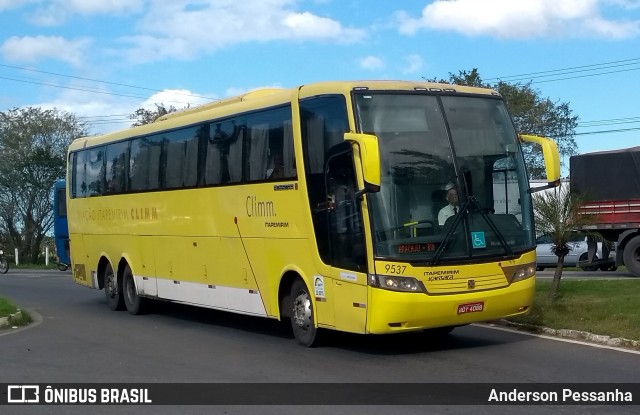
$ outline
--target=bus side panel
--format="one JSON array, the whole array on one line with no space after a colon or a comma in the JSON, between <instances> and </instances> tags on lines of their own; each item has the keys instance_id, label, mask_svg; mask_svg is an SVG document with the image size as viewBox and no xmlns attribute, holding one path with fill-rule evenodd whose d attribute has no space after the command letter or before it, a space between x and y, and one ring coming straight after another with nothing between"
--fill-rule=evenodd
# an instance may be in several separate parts
<instances>
[{"instance_id":1,"label":"bus side panel","mask_svg":"<svg viewBox=\"0 0 640 415\"><path fill-rule=\"evenodd\" d=\"M339 317L336 322L336 329L356 333L365 333L367 313L367 286L342 280L334 279L335 297L335 314Z\"/></svg>"},{"instance_id":2,"label":"bus side panel","mask_svg":"<svg viewBox=\"0 0 640 415\"><path fill-rule=\"evenodd\" d=\"M333 327L334 320L333 299L333 288L331 284L331 279L320 275L317 271L309 254L310 249L315 249L314 243L308 239L260 238L248 238L243 241L251 260L250 273L252 270L269 316L277 318L280 314L278 297L281 279L287 271L292 271L302 278L315 299L316 322L326 327ZM323 287L316 290L316 279L321 278L318 283ZM249 278L253 278L253 274L249 274Z\"/></svg>"},{"instance_id":3,"label":"bus side panel","mask_svg":"<svg viewBox=\"0 0 640 415\"><path fill-rule=\"evenodd\" d=\"M240 313L264 316L266 311L238 238L214 238L175 236L165 236L161 237L147 237L153 241L156 271L157 297L175 301L212 308L234 311Z\"/></svg>"},{"instance_id":4,"label":"bus side panel","mask_svg":"<svg viewBox=\"0 0 640 415\"><path fill-rule=\"evenodd\" d=\"M91 269L95 269L95 265L87 261L87 257L82 235L74 234L70 234L70 243L74 248L73 266L72 271L74 282L81 285L92 288L98 288L92 277Z\"/></svg>"},{"instance_id":5,"label":"bus side panel","mask_svg":"<svg viewBox=\"0 0 640 415\"><path fill-rule=\"evenodd\" d=\"M135 236L136 244L138 248L138 256L132 256L130 265L135 279L137 288L142 295L154 297L158 296L155 261L154 254L156 246L153 242L153 238L146 236Z\"/></svg>"},{"instance_id":6,"label":"bus side panel","mask_svg":"<svg viewBox=\"0 0 640 415\"><path fill-rule=\"evenodd\" d=\"M184 291L180 285L180 281L193 281L193 276L189 274L185 255L184 238L163 236L154 237L155 241L155 258L158 294L160 298L175 300L184 300Z\"/></svg>"}]
</instances>

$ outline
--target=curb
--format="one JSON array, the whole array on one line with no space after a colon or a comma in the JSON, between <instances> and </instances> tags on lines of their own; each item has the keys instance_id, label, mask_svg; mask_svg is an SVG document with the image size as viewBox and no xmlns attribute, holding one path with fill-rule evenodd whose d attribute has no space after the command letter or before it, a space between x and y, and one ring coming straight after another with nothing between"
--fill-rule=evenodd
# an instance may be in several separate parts
<instances>
[{"instance_id":1,"label":"curb","mask_svg":"<svg viewBox=\"0 0 640 415\"><path fill-rule=\"evenodd\" d=\"M21 318L22 314L21 310L18 309L16 313L11 314L7 317L0 317L0 329L10 326L11 326L14 319Z\"/></svg>"},{"instance_id":2,"label":"curb","mask_svg":"<svg viewBox=\"0 0 640 415\"><path fill-rule=\"evenodd\" d=\"M616 347L625 347L640 350L640 341L632 340L628 339L595 334L589 332L567 329L554 329L546 327L517 323L506 320L493 321L497 324L515 328L519 330L544 334L546 335L577 340L581 340L593 343Z\"/></svg>"}]
</instances>

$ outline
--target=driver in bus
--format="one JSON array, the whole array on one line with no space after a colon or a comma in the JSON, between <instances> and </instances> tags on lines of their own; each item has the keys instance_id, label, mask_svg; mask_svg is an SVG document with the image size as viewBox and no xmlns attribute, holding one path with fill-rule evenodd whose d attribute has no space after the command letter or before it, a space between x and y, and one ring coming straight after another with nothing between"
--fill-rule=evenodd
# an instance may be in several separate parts
<instances>
[{"instance_id":1,"label":"driver in bus","mask_svg":"<svg viewBox=\"0 0 640 415\"><path fill-rule=\"evenodd\" d=\"M447 192L445 198L447 200L448 204L439 211L438 216L438 222L440 226L443 226L446 221L449 217L454 216L458 213L458 207L459 201L456 187L452 182L446 185L445 189Z\"/></svg>"}]
</instances>

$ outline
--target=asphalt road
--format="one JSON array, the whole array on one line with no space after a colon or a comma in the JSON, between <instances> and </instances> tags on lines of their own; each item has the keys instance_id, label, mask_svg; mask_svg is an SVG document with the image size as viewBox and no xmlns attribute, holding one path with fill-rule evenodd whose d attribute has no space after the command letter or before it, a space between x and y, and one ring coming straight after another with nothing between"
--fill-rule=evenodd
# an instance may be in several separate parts
<instances>
[{"instance_id":1,"label":"asphalt road","mask_svg":"<svg viewBox=\"0 0 640 415\"><path fill-rule=\"evenodd\" d=\"M476 325L458 328L447 339L439 341L422 334L386 336L362 336L336 333L320 348L306 349L297 345L288 330L275 321L171 304L161 304L150 315L138 316L108 310L102 292L74 285L68 272L12 270L0 278L0 295L8 297L22 307L35 313L36 322L26 329L0 331L0 383L236 383L247 384L257 382L292 384L317 383L430 383L636 383L640 381L640 354L543 338ZM1 414L79 413L121 413L151 414L174 413L277 414L400 414L455 413L492 414L508 413L529 414L549 413L572 414L598 413L629 414L638 413L638 406L415 406L397 405L375 406L233 406L108 406L76 407L16 406L0 407ZM248 385L247 394L256 393Z\"/></svg>"}]
</instances>

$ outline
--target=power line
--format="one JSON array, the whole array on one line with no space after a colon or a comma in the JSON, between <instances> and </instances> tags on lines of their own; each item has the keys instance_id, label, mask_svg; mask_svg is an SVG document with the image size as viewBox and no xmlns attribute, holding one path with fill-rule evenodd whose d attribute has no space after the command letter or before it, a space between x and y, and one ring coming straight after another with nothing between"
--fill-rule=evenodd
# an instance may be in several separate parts
<instances>
[{"instance_id":1,"label":"power line","mask_svg":"<svg viewBox=\"0 0 640 415\"><path fill-rule=\"evenodd\" d=\"M635 71L640 70L640 67L636 68L626 69L625 70L611 71L592 74L582 75L578 75L569 77L552 79L548 80L534 81L531 82L538 83L543 83L560 81L577 79L604 75L617 73Z\"/></svg>"},{"instance_id":2,"label":"power line","mask_svg":"<svg viewBox=\"0 0 640 415\"><path fill-rule=\"evenodd\" d=\"M0 64L0 67L4 67L37 73L39 73L80 80L102 83L110 85L121 86L129 88L139 89L144 90L156 92L165 92L162 90L145 87L114 82L81 77L39 70L23 67L8 65L4 64ZM217 100L214 98L206 97L198 95L192 94L174 93L177 95L181 95L189 97L205 99L210 100Z\"/></svg>"},{"instance_id":3,"label":"power line","mask_svg":"<svg viewBox=\"0 0 640 415\"><path fill-rule=\"evenodd\" d=\"M640 70L640 66L636 67L596 73L584 74L585 72L600 71L606 69L626 67L634 65L640 65L640 58L629 59L543 71L528 73L497 78L491 78L487 80L508 80L514 82L525 80L540 83L574 79ZM113 92L90 88L66 86L58 84L0 76L0 78L11 81L100 94L140 99L149 99L145 96ZM155 92L164 92L161 90L139 86L63 74L4 64L0 64L2 67L74 79ZM90 125L109 124L120 124L132 121L128 114L114 114L112 115L103 115L78 117ZM625 118L593 121L579 123L576 128L586 128L625 124L632 124L640 121L640 117ZM589 132L577 133L574 135L583 135L635 131L640 128L626 128ZM193 94L176 93L176 95L213 100L216 99ZM167 100L168 103L191 104L188 102ZM565 77L573 74L583 74ZM555 77L555 79L543 79Z\"/></svg>"},{"instance_id":4,"label":"power line","mask_svg":"<svg viewBox=\"0 0 640 415\"><path fill-rule=\"evenodd\" d=\"M588 128L592 127L612 125L627 124L631 124L640 122L640 117L631 117L629 118L624 118L603 120L583 122L579 123L576 128Z\"/></svg>"},{"instance_id":5,"label":"power line","mask_svg":"<svg viewBox=\"0 0 640 415\"><path fill-rule=\"evenodd\" d=\"M640 127L636 127L638 128L615 129L607 130L594 131L590 132L577 133L573 134L577 136L582 135L592 135L608 133L617 133L633 131L640 131Z\"/></svg>"},{"instance_id":6,"label":"power line","mask_svg":"<svg viewBox=\"0 0 640 415\"><path fill-rule=\"evenodd\" d=\"M521 74L501 77L490 78L487 80L502 80L512 78L534 77L543 76L549 76L545 74L556 74L560 71L560 74L565 74L569 71L574 72L578 72L588 70L595 70L593 69L584 69L587 68L592 68L600 66L618 64L624 64L622 65L614 65L617 66L622 66L636 64L640 63L640 58L629 59L616 61L572 67L542 71Z\"/></svg>"},{"instance_id":7,"label":"power line","mask_svg":"<svg viewBox=\"0 0 640 415\"><path fill-rule=\"evenodd\" d=\"M148 97L144 96L128 94L117 93L85 88L65 86L62 85L36 81L30 80L25 80L13 78L2 76L0 76L0 79L3 79L18 82L59 88L79 91L96 93L105 95L109 95L141 99L148 99ZM188 103L176 101L167 101L170 102L188 104Z\"/></svg>"},{"instance_id":8,"label":"power line","mask_svg":"<svg viewBox=\"0 0 640 415\"><path fill-rule=\"evenodd\" d=\"M66 86L57 84L28 80L0 76L0 79L3 79L18 82L37 85L47 86L64 89L74 90L78 91L95 93L103 95L108 95L147 100L150 97L146 96L111 92L101 90L85 88ZM190 102L171 100L164 100L165 102L170 103L174 103L188 105L193 104Z\"/></svg>"},{"instance_id":9,"label":"power line","mask_svg":"<svg viewBox=\"0 0 640 415\"><path fill-rule=\"evenodd\" d=\"M102 90L93 89L76 87L66 86L58 84L13 78L4 76L0 76L0 80L1 79L30 84L46 86L64 89L74 90L78 91L95 93L103 95L108 95L147 100L149 97L147 96L110 92ZM171 103L181 104L186 105L190 105L194 103L190 102L171 100L163 100L164 102Z\"/></svg>"},{"instance_id":10,"label":"power line","mask_svg":"<svg viewBox=\"0 0 640 415\"><path fill-rule=\"evenodd\" d=\"M540 79L596 71L601 71L607 69L631 66L634 65L640 65L640 58L634 58L623 60L565 68L543 71L500 77L489 78L485 81L500 81L502 80L510 82L529 81L538 83L551 82L595 76L631 71L640 70L640 66L635 68L630 68L604 72L593 73L584 75L580 75L542 80Z\"/></svg>"},{"instance_id":11,"label":"power line","mask_svg":"<svg viewBox=\"0 0 640 415\"><path fill-rule=\"evenodd\" d=\"M81 119L100 118L104 118L123 117L128 117L131 115L129 114L115 114L111 115L104 115L84 116L77 116L77 118Z\"/></svg>"}]
</instances>

